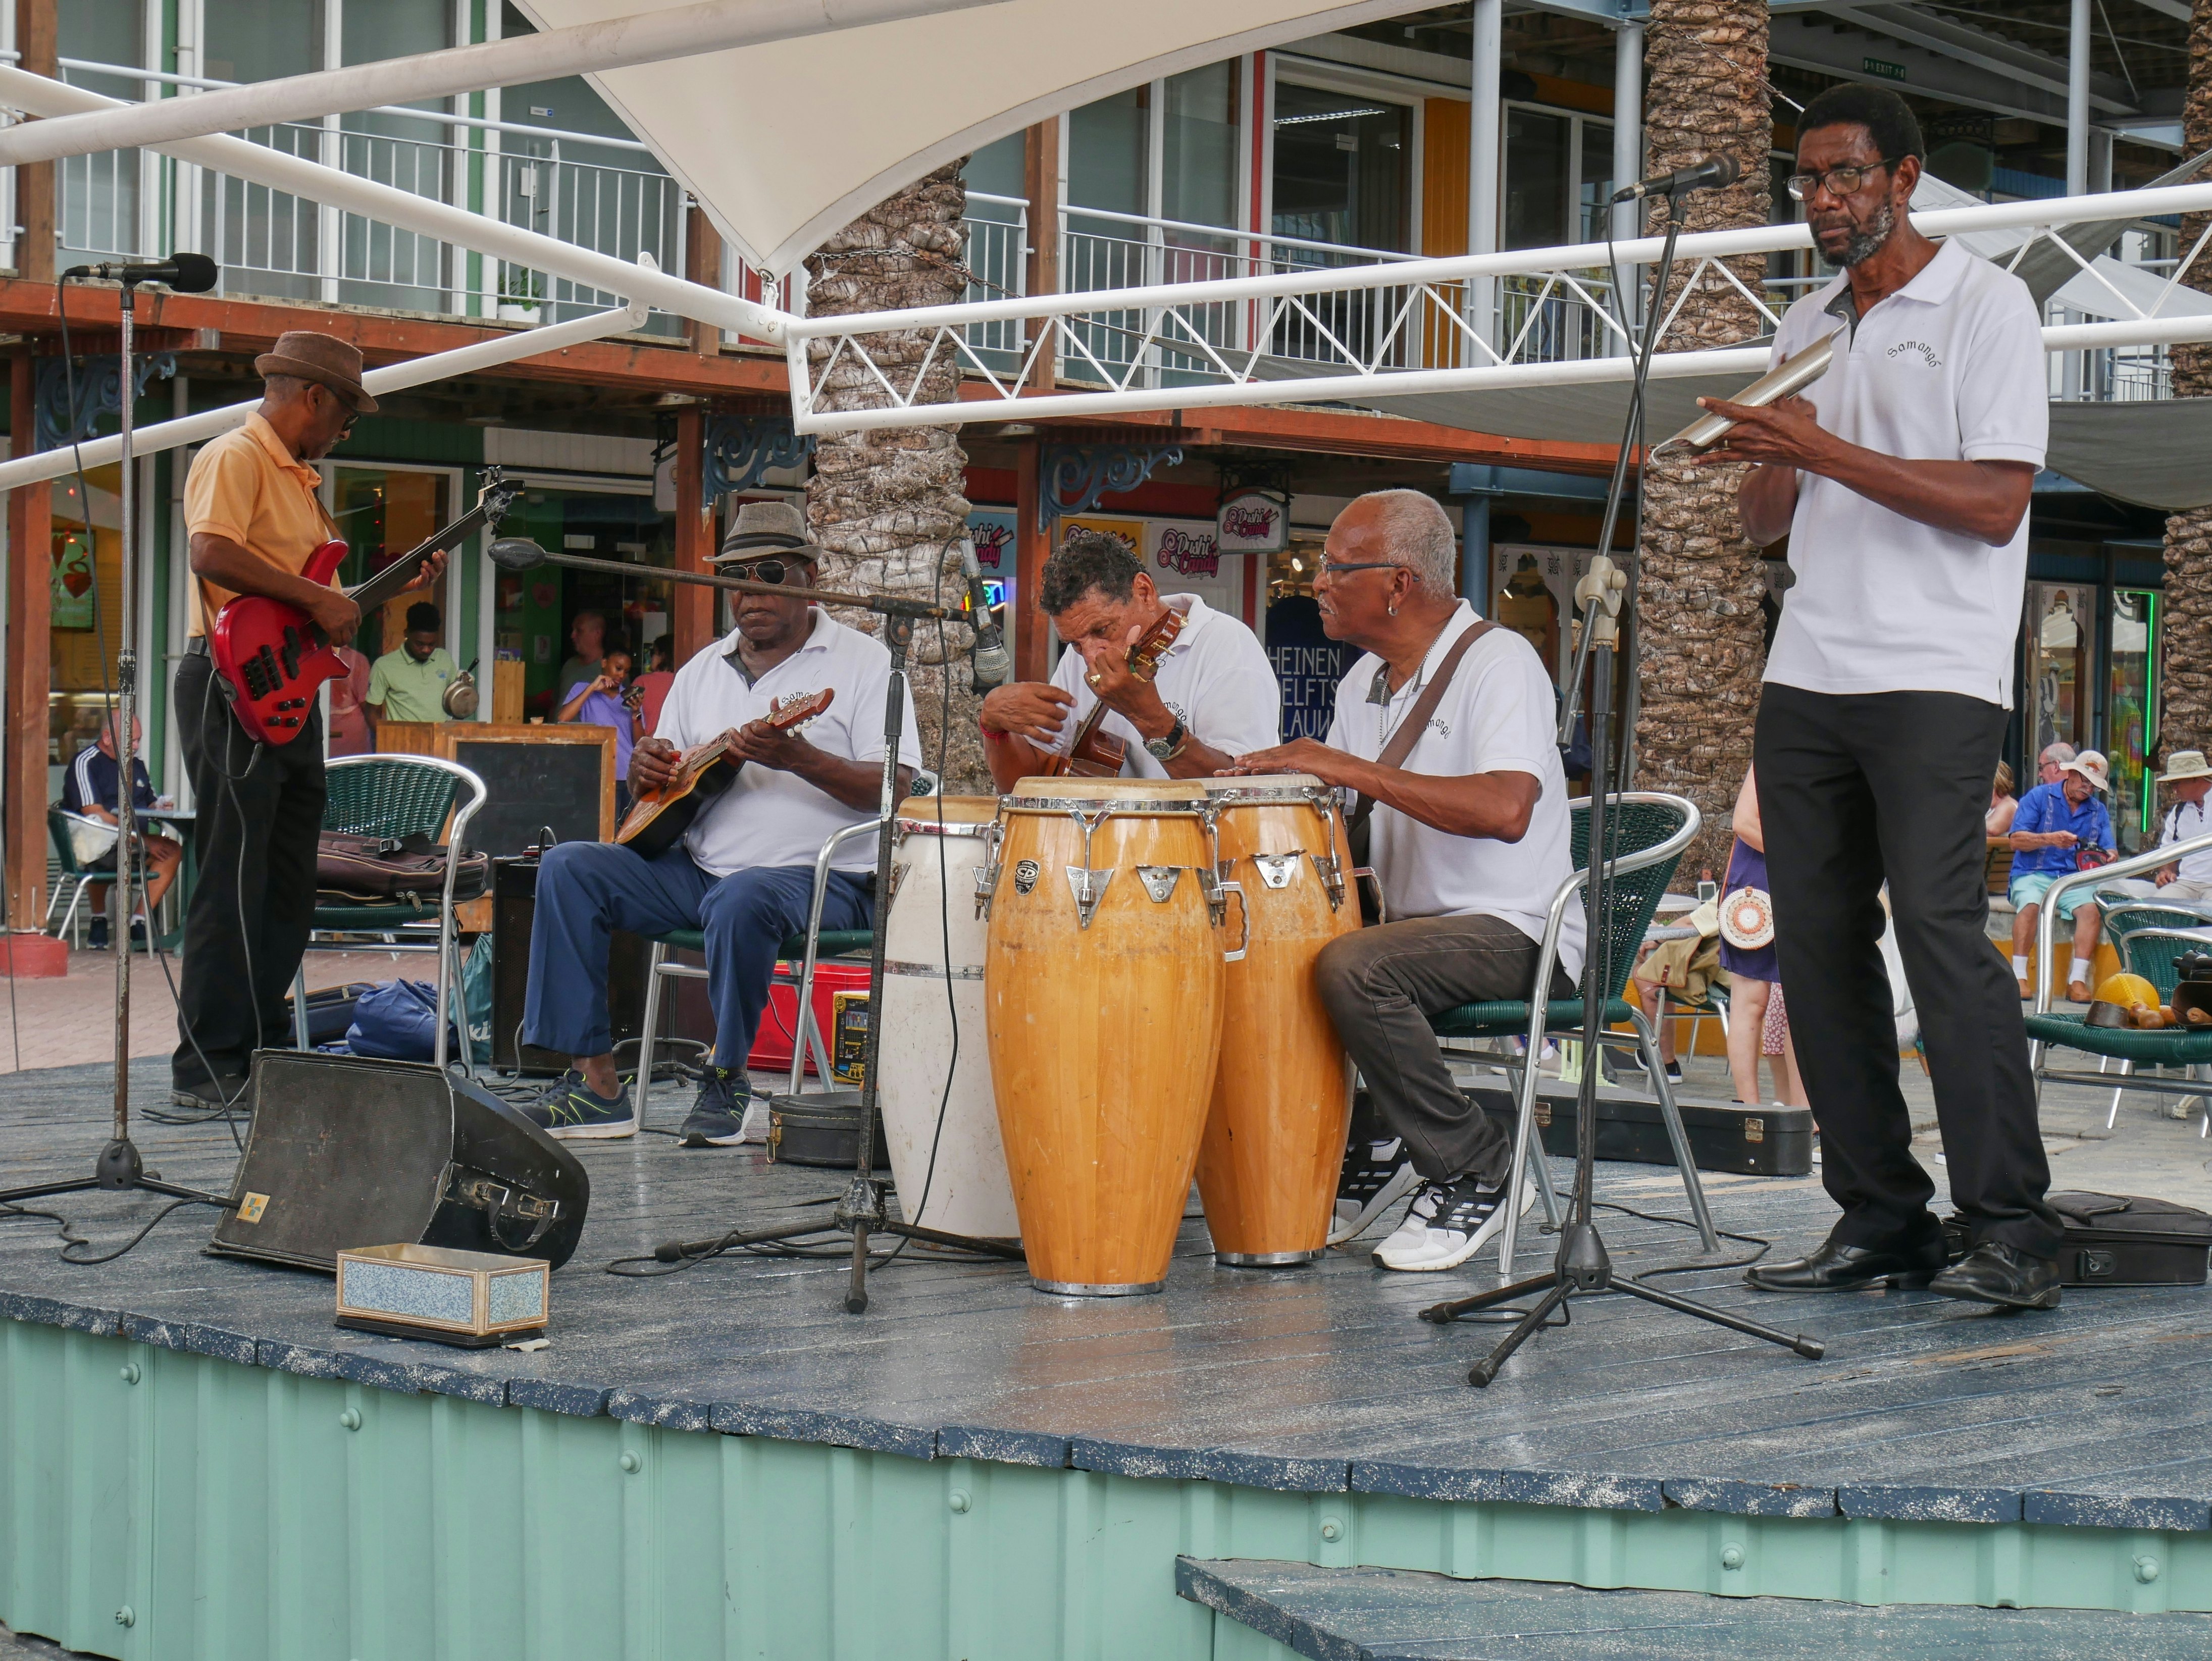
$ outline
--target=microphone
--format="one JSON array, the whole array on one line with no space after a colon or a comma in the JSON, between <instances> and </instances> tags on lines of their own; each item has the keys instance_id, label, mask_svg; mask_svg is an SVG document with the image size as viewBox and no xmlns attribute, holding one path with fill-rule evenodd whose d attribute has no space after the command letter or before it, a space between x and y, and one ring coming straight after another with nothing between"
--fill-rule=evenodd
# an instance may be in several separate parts
<instances>
[{"instance_id":1,"label":"microphone","mask_svg":"<svg viewBox=\"0 0 2212 1661\"><path fill-rule=\"evenodd\" d=\"M118 281L126 285L151 282L163 283L177 293L201 293L213 289L219 279L219 268L210 258L201 253L179 252L167 260L150 262L108 262L74 267L63 273L64 279L94 278Z\"/></svg>"},{"instance_id":2,"label":"microphone","mask_svg":"<svg viewBox=\"0 0 2212 1661\"><path fill-rule=\"evenodd\" d=\"M963 537L961 543L961 568L966 581L974 634L972 690L980 694L1008 683L1012 677L1013 663L1004 641L1003 630L994 619L972 539Z\"/></svg>"},{"instance_id":3,"label":"microphone","mask_svg":"<svg viewBox=\"0 0 2212 1661\"><path fill-rule=\"evenodd\" d=\"M528 538L511 537L494 539L487 549L488 556L495 565L502 569L516 571L531 570L545 563L548 557L544 550Z\"/></svg>"},{"instance_id":4,"label":"microphone","mask_svg":"<svg viewBox=\"0 0 2212 1661\"><path fill-rule=\"evenodd\" d=\"M1735 155L1725 153L1707 157L1668 174L1656 175L1616 191L1609 200L1615 204L1657 197L1670 198L1699 189L1723 187L1735 181L1741 172L1741 164Z\"/></svg>"}]
</instances>

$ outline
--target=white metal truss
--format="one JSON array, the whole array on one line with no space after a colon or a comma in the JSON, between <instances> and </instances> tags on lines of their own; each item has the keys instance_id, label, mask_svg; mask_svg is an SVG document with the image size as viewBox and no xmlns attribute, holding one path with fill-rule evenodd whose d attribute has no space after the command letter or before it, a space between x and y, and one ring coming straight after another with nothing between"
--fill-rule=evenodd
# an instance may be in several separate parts
<instances>
[{"instance_id":1,"label":"white metal truss","mask_svg":"<svg viewBox=\"0 0 2212 1661\"><path fill-rule=\"evenodd\" d=\"M787 321L784 331L796 428L817 433L1243 405L1365 400L1411 394L1626 380L1632 374L1623 326L1607 302L1612 282L1605 244L1582 244L1534 251L1334 268L1304 267L1248 277ZM1761 372L1778 311L1726 261L1812 247L1809 228L1801 223L1683 235L1667 326L1697 285L1732 287L1754 307L1761 326L1738 345L1668 352L1664 332L1651 369L1655 378ZM2197 185L1939 210L1913 216L1923 234L2016 232L2020 240L1999 261L2015 267L2039 246L2055 243L2075 265L2094 274L2094 261L2062 240L2068 227L2212 210L2212 185ZM2047 351L2212 340L2212 317L2168 313L2164 305L2204 251L2209 233L2185 249L2152 304L2140 305L2112 286L2111 320L2045 328ZM1662 239L1647 237L1612 246L1622 282L1635 284L1661 255ZM824 392L860 380L880 392L879 407L836 409ZM1028 392L1048 352L1074 389ZM946 364L961 372L957 402L931 401ZM979 343L1024 340L1019 351Z\"/></svg>"}]
</instances>

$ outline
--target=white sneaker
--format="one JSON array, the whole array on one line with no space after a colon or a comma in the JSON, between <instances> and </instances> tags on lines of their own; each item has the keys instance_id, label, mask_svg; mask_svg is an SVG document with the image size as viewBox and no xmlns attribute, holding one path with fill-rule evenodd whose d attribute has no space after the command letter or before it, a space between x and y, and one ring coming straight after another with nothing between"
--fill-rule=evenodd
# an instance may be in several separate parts
<instances>
[{"instance_id":1,"label":"white sneaker","mask_svg":"<svg viewBox=\"0 0 2212 1661\"><path fill-rule=\"evenodd\" d=\"M1357 1237L1388 1208L1415 1188L1419 1181L1401 1138L1384 1141L1356 1142L1348 1147L1340 1175L1328 1245L1340 1244Z\"/></svg>"},{"instance_id":2,"label":"white sneaker","mask_svg":"<svg viewBox=\"0 0 2212 1661\"><path fill-rule=\"evenodd\" d=\"M1468 1260L1494 1237L1505 1222L1504 1189L1486 1189L1471 1174L1449 1182L1425 1181L1410 1205L1401 1226L1375 1249L1374 1260L1389 1269L1414 1272L1432 1272L1455 1268ZM1518 1196L1516 1211L1524 1213L1534 1200L1534 1181L1524 1177Z\"/></svg>"}]
</instances>

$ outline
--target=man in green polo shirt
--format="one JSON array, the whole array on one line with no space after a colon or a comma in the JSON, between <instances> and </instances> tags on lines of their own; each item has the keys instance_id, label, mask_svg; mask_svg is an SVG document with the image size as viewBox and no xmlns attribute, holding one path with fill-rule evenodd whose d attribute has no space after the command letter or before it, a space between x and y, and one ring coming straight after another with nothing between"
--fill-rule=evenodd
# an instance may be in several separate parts
<instances>
[{"instance_id":1,"label":"man in green polo shirt","mask_svg":"<svg viewBox=\"0 0 2212 1661\"><path fill-rule=\"evenodd\" d=\"M459 672L454 660L439 642L443 630L440 609L429 603L417 603L409 607L403 646L374 660L364 707L374 721L443 722L448 719L442 700L447 688Z\"/></svg>"}]
</instances>

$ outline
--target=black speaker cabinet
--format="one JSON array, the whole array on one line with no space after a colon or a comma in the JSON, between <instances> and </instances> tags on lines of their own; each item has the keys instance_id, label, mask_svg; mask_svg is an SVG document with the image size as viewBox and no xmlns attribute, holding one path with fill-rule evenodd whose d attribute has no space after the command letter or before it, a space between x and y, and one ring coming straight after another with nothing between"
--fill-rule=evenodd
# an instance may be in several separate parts
<instances>
[{"instance_id":1,"label":"black speaker cabinet","mask_svg":"<svg viewBox=\"0 0 2212 1661\"><path fill-rule=\"evenodd\" d=\"M538 867L535 859L519 857L494 861L494 923L492 1065L500 1070L550 1077L566 1069L571 1058L520 1042L526 1001ZM614 1045L633 1043L641 1036L650 941L637 934L617 930L612 934L609 967L609 1004ZM672 977L664 983L660 1035L713 1044L715 1028L704 982ZM704 961L696 954L679 954L680 960L696 964Z\"/></svg>"},{"instance_id":2,"label":"black speaker cabinet","mask_svg":"<svg viewBox=\"0 0 2212 1661\"><path fill-rule=\"evenodd\" d=\"M576 1158L507 1104L460 1077L445 1074L432 1065L264 1050L255 1054L250 1079L252 1123L232 1192L239 1208L223 1218L209 1248L216 1253L334 1271L338 1250L379 1245L418 1244L545 1259L557 1269L574 1252L589 1202L589 1181Z\"/></svg>"}]
</instances>

